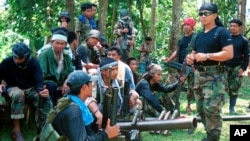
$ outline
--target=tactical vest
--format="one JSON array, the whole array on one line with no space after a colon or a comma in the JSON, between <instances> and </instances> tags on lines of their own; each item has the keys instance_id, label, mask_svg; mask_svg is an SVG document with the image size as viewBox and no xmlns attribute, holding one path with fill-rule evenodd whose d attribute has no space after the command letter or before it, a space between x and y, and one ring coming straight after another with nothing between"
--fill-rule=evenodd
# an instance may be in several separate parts
<instances>
[{"instance_id":1,"label":"tactical vest","mask_svg":"<svg viewBox=\"0 0 250 141\"><path fill-rule=\"evenodd\" d=\"M60 136L57 131L53 128L52 123L59 113L65 108L70 105L74 104L70 99L66 97L62 97L62 98L58 100L58 103L56 107L50 110L47 117L46 122L41 132L40 139L42 141L69 141L69 139L65 136L64 135Z\"/></svg>"}]
</instances>

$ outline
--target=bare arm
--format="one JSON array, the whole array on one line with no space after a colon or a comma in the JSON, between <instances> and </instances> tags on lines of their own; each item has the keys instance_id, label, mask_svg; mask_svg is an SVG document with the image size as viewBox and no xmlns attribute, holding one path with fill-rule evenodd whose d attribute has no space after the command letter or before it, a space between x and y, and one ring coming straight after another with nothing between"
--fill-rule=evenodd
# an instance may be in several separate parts
<instances>
[{"instance_id":1,"label":"bare arm","mask_svg":"<svg viewBox=\"0 0 250 141\"><path fill-rule=\"evenodd\" d=\"M222 47L222 51L214 53L209 53L209 58L208 58L209 60L218 61L226 61L233 58L233 46L231 45L229 45L227 46L223 48ZM207 59L207 53L198 53L194 55L196 62L200 62L208 60Z\"/></svg>"},{"instance_id":2,"label":"bare arm","mask_svg":"<svg viewBox=\"0 0 250 141\"><path fill-rule=\"evenodd\" d=\"M176 58L177 54L177 50L175 50L171 55L171 56L167 58L167 57L164 59L167 64L169 62Z\"/></svg>"}]
</instances>

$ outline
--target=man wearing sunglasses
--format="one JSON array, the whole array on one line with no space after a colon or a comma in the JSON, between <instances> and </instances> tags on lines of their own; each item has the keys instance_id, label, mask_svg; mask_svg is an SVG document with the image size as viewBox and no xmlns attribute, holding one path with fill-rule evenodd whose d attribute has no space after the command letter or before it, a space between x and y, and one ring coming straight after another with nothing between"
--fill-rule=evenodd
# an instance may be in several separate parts
<instances>
[{"instance_id":1,"label":"man wearing sunglasses","mask_svg":"<svg viewBox=\"0 0 250 141\"><path fill-rule=\"evenodd\" d=\"M197 105L197 110L201 118L202 123L206 129L207 137L202 140L206 141L219 141L221 132L222 124L221 109L223 105L224 101L224 87L223 83L224 79L224 75L223 62L233 58L233 49L232 40L228 31L221 26L223 26L219 19L218 14L218 9L216 4L210 3L204 3L199 10L199 15L201 23L204 26L204 30L198 35L194 44L194 47L191 53L187 55L186 60L187 64L194 65L195 69L194 76L194 83L195 97ZM220 29L218 34L218 29Z\"/></svg>"}]
</instances>

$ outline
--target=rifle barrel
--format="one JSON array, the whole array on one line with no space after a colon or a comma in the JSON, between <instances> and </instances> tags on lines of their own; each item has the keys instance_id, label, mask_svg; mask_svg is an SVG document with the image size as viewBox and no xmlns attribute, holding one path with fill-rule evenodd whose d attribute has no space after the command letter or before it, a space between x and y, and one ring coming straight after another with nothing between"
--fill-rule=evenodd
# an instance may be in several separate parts
<instances>
[{"instance_id":1,"label":"rifle barrel","mask_svg":"<svg viewBox=\"0 0 250 141\"><path fill-rule=\"evenodd\" d=\"M121 130L129 130L136 129L142 131L162 130L180 129L193 129L197 128L197 122L196 118L179 118L179 119L161 120L151 120L150 122L148 121L139 121L133 126L132 127L131 122L118 122L117 124L119 125Z\"/></svg>"}]
</instances>

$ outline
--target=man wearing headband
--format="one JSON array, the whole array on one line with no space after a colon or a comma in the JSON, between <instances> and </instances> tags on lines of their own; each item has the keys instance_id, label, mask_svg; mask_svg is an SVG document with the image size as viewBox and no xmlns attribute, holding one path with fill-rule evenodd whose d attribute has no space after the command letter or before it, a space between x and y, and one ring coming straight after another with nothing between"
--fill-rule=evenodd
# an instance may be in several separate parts
<instances>
[{"instance_id":1,"label":"man wearing headband","mask_svg":"<svg viewBox=\"0 0 250 141\"><path fill-rule=\"evenodd\" d=\"M24 117L24 104L27 103L33 106L38 109L38 105L39 97L43 98L42 108L43 112L48 113L52 105L49 98L49 94L48 90L43 86L43 82L42 73L39 63L35 58L31 56L31 50L26 44L22 43L15 43L12 48L12 56L8 57L1 62L0 67L0 94L5 95L11 99L11 106L11 118L13 121L13 128L11 138L16 141L24 141L21 131L20 125L22 125L21 121ZM45 121L41 121L42 123Z\"/></svg>"},{"instance_id":2,"label":"man wearing headband","mask_svg":"<svg viewBox=\"0 0 250 141\"><path fill-rule=\"evenodd\" d=\"M138 82L136 86L136 90L139 94L141 96L146 100L147 104L144 104L144 106L148 106L149 105L153 107L158 113L157 115L154 114L150 116L153 116L155 117L164 110L166 109L162 106L154 93L154 91L163 92L168 93L173 91L178 87L179 83L180 82L175 82L171 84L165 86L159 83L162 79L162 67L156 64L151 64L148 68L146 73L143 75L143 79ZM182 84L184 82L184 78L182 77L180 78ZM172 111L173 113L173 109L169 109ZM149 114L153 112L148 113ZM150 111L145 111L148 112ZM155 113L154 111L153 113Z\"/></svg>"},{"instance_id":3,"label":"man wearing headband","mask_svg":"<svg viewBox=\"0 0 250 141\"><path fill-rule=\"evenodd\" d=\"M118 100L117 104L118 108L117 114L120 115L121 113L123 102L124 101L123 97L123 93L121 90L121 88L123 88L120 84L119 80L117 79L118 71L118 62L115 60L111 58L102 58L104 59L100 62L100 66L98 69L98 82L97 80L98 85L97 90L98 88L99 94L96 99L98 103L94 103L94 101L88 105L91 112L95 115L97 114L97 119L98 121L99 112L96 105L93 104L101 104L102 101L105 93L110 90L108 89L111 88L118 88ZM130 107L132 108L136 106L136 104L141 104L141 102L138 98L138 96L133 93L130 93L130 97L129 102Z\"/></svg>"},{"instance_id":4,"label":"man wearing headband","mask_svg":"<svg viewBox=\"0 0 250 141\"><path fill-rule=\"evenodd\" d=\"M230 29L234 50L234 55L233 59L230 60L225 62L227 68L226 69L227 74L226 77L226 90L228 93L230 98L229 101L229 112L232 116L233 115L237 114L234 109L238 95L238 91L241 86L241 81L243 73L247 68L249 62L249 58L248 53L249 52L248 47L248 40L241 34L242 26L242 22L238 19L233 19L229 22L230 24L229 30Z\"/></svg>"},{"instance_id":5,"label":"man wearing headband","mask_svg":"<svg viewBox=\"0 0 250 141\"><path fill-rule=\"evenodd\" d=\"M197 35L198 34L194 33L194 27L196 23L196 21L191 17L187 18L185 18L182 24L182 29L183 27L184 34L179 40L177 45L177 49L168 57L164 59L166 63L167 63L175 59L176 59L178 63L183 64L183 63L185 60L186 55L191 52L192 49L194 44L194 41ZM191 114L192 110L190 106L191 102L194 98L193 85L193 73L191 72L188 76L187 80L188 84L187 99L187 103L186 112L189 114Z\"/></svg>"},{"instance_id":6,"label":"man wearing headband","mask_svg":"<svg viewBox=\"0 0 250 141\"><path fill-rule=\"evenodd\" d=\"M47 88L49 89L51 98L54 105L56 105L57 99L63 95L65 94L68 89L68 87L65 82L66 79L69 74L74 71L74 66L73 68L72 60L69 54L64 53L64 50L67 44L67 34L63 31L60 30L55 32L52 36L51 41L51 45L52 47L42 50L41 54L40 54L38 59L41 67L42 69L44 80Z\"/></svg>"},{"instance_id":7,"label":"man wearing headband","mask_svg":"<svg viewBox=\"0 0 250 141\"><path fill-rule=\"evenodd\" d=\"M224 95L225 91L223 82L224 80L224 66L223 62L233 58L233 47L232 40L228 31L224 28L223 28L218 16L218 12L217 5L212 3L204 3L199 10L199 15L201 23L204 27L204 31L199 34L195 40L194 47L191 53L187 55L186 60L187 64L194 65L195 69L194 76L194 83L195 97L197 105L197 110L206 129L207 137L203 140L214 141L219 141L220 139L222 124L221 110L224 102Z\"/></svg>"}]
</instances>

